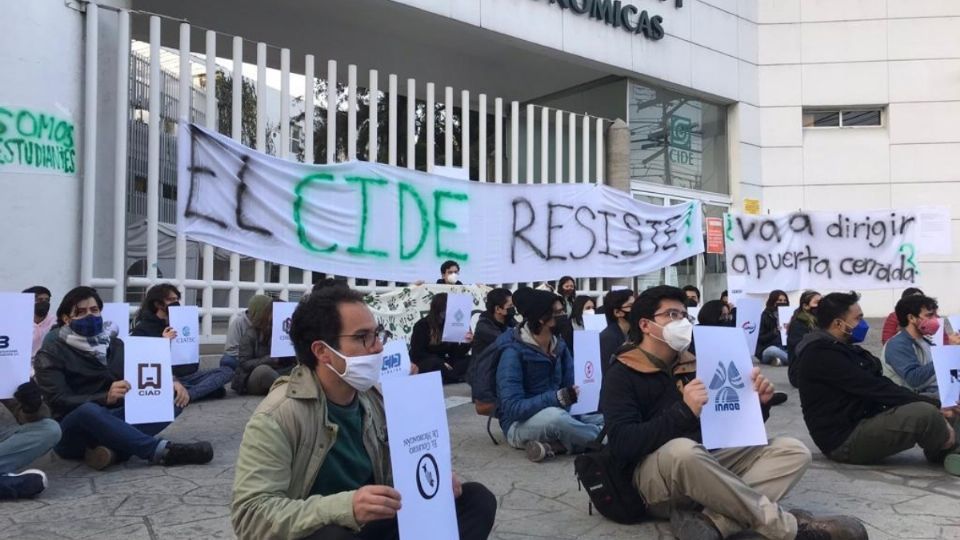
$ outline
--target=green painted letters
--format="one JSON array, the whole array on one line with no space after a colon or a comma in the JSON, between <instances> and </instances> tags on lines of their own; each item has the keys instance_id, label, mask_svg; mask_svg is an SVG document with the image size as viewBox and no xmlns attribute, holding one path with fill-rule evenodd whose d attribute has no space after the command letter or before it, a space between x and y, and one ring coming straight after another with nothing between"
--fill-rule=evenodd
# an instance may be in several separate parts
<instances>
[{"instance_id":1,"label":"green painted letters","mask_svg":"<svg viewBox=\"0 0 960 540\"><path fill-rule=\"evenodd\" d=\"M443 200L447 199L464 202L468 201L468 195L465 193L458 193L447 191L438 190L434 192L434 221L436 248L436 256L439 258L449 258L463 262L468 261L468 254L444 249L441 244L441 229L444 228L454 230L457 228L456 223L451 222L446 220L441 217L441 208Z\"/></svg>"},{"instance_id":2,"label":"green painted letters","mask_svg":"<svg viewBox=\"0 0 960 540\"><path fill-rule=\"evenodd\" d=\"M360 184L361 198L362 205L361 214L361 224L358 245L348 248L347 252L352 254L361 255L366 255L384 258L389 255L384 251L378 250L369 250L365 248L366 233L369 220L368 185L384 186L388 183L387 180L379 178L353 177L345 177L346 182Z\"/></svg>"},{"instance_id":3,"label":"green painted letters","mask_svg":"<svg viewBox=\"0 0 960 540\"><path fill-rule=\"evenodd\" d=\"M423 200L412 185L404 182L398 182L399 216L399 242L400 260L410 260L417 255L425 244L428 233L429 222L426 205ZM406 253L404 249L405 213L404 194L409 194L413 199L417 206L420 222L420 234L418 242L416 246L411 252Z\"/></svg>"},{"instance_id":4,"label":"green painted letters","mask_svg":"<svg viewBox=\"0 0 960 540\"><path fill-rule=\"evenodd\" d=\"M303 191L313 183L319 181L335 181L332 175L324 173L315 173L307 176L300 181L295 188L295 200L293 206L293 219L297 226L298 239L302 247L310 251L317 253L331 253L337 249L337 244L333 244L326 248L319 248L312 243L308 238L302 219L302 208L304 201Z\"/></svg>"}]
</instances>

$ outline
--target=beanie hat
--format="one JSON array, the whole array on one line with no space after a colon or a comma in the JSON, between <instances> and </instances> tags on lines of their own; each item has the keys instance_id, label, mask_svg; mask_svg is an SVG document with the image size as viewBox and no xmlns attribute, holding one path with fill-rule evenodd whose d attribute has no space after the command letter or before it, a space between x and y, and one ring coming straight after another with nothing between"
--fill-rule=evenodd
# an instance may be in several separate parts
<instances>
[{"instance_id":1,"label":"beanie hat","mask_svg":"<svg viewBox=\"0 0 960 540\"><path fill-rule=\"evenodd\" d=\"M547 291L532 289L528 293L524 293L519 300L514 295L514 301L519 311L527 321L538 321L544 318L545 315L552 314L553 304L560 299L556 294Z\"/></svg>"}]
</instances>

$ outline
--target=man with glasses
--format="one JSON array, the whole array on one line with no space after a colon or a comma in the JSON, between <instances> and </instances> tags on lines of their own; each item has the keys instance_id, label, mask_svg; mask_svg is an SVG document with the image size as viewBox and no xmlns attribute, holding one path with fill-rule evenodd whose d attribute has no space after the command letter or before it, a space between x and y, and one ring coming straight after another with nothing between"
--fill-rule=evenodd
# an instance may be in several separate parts
<instances>
[{"instance_id":1,"label":"man with glasses","mask_svg":"<svg viewBox=\"0 0 960 540\"><path fill-rule=\"evenodd\" d=\"M574 385L573 362L572 354L558 334L557 318L566 314L559 296L548 291L524 289L516 292L514 300L525 321L520 327L505 333L491 346L500 349L496 378L497 394L497 415L507 441L512 447L525 449L528 459L536 463L560 453L574 453L582 451L599 436L602 415L571 416L568 410L578 399L578 388Z\"/></svg>"},{"instance_id":2,"label":"man with glasses","mask_svg":"<svg viewBox=\"0 0 960 540\"><path fill-rule=\"evenodd\" d=\"M627 288L608 292L604 297L603 304L605 317L608 325L600 334L600 357L601 370L604 374L618 349L625 343L629 326L628 318L634 302L634 292Z\"/></svg>"},{"instance_id":3,"label":"man with glasses","mask_svg":"<svg viewBox=\"0 0 960 540\"><path fill-rule=\"evenodd\" d=\"M712 540L731 538L746 529L770 539L866 539L866 532L857 520L842 517L815 519L803 512L787 512L777 502L797 483L811 462L811 452L798 440L777 436L763 446L706 450L701 443L700 412L709 399L705 384L682 369L678 358L690 346L693 326L686 308L686 295L677 287L660 286L647 289L637 298L630 315L630 342L636 346L621 352L602 379L601 403L608 429L608 445L615 464L614 474L621 479L625 494L632 486L642 496L630 501L641 515L670 519L674 534L681 540L695 539ZM751 374L752 386L758 392L764 419L768 416L774 386L755 368Z\"/></svg>"},{"instance_id":4,"label":"man with glasses","mask_svg":"<svg viewBox=\"0 0 960 540\"><path fill-rule=\"evenodd\" d=\"M289 332L299 363L288 377L281 377L251 417L245 429L236 465L232 517L233 527L240 540L303 538L331 540L375 539L398 539L397 511L401 505L400 493L393 488L383 397L375 388L381 371L383 341L387 336L358 292L339 286L319 289L301 301L293 315ZM485 540L493 526L497 500L481 483L462 483L454 476L453 486L461 540Z\"/></svg>"}]
</instances>

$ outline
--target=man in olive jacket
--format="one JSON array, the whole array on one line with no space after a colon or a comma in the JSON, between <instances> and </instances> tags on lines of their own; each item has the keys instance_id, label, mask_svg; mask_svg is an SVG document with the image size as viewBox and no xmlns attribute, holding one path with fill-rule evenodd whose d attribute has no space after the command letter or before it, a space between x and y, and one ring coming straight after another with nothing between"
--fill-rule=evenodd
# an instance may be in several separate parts
<instances>
[{"instance_id":1,"label":"man in olive jacket","mask_svg":"<svg viewBox=\"0 0 960 540\"><path fill-rule=\"evenodd\" d=\"M314 292L301 302L294 313L289 332L300 364L286 377L279 378L247 424L237 459L231 522L240 540L304 538L337 540L399 538L396 514L401 505L401 496L393 487L382 396L374 387L380 375L383 331L358 293L342 285ZM454 475L454 491L461 540L485 539L493 527L497 499L480 483L461 484Z\"/></svg>"}]
</instances>

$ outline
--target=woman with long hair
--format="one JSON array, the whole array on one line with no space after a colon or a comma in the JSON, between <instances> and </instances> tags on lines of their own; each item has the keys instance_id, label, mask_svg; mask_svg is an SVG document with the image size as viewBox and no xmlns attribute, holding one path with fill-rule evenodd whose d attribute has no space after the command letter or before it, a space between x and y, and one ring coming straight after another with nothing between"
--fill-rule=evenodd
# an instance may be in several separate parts
<instances>
[{"instance_id":1,"label":"woman with long hair","mask_svg":"<svg viewBox=\"0 0 960 540\"><path fill-rule=\"evenodd\" d=\"M573 277L569 276L563 276L557 281L556 292L560 297L567 315L572 315L573 304L576 298L576 283Z\"/></svg>"},{"instance_id":2,"label":"woman with long hair","mask_svg":"<svg viewBox=\"0 0 960 540\"><path fill-rule=\"evenodd\" d=\"M799 304L792 317L788 327L787 349L788 357L788 378L792 386L798 387L798 375L799 365L796 354L796 348L804 337L811 331L817 328L816 314L821 295L818 291L808 290L802 293L799 300Z\"/></svg>"},{"instance_id":3,"label":"woman with long hair","mask_svg":"<svg viewBox=\"0 0 960 540\"><path fill-rule=\"evenodd\" d=\"M762 314L757 347L755 352L761 363L776 366L786 365L788 361L788 354L782 343L779 324L778 307L789 306L789 298L785 291L779 290L773 290L768 297L765 309Z\"/></svg>"},{"instance_id":4,"label":"woman with long hair","mask_svg":"<svg viewBox=\"0 0 960 540\"><path fill-rule=\"evenodd\" d=\"M596 301L592 296L580 295L574 299L570 316L573 330L585 330L584 325L583 314L595 314L596 306Z\"/></svg>"},{"instance_id":5,"label":"woman with long hair","mask_svg":"<svg viewBox=\"0 0 960 540\"><path fill-rule=\"evenodd\" d=\"M410 354L412 363L416 365L420 373L440 371L444 384L462 382L470 361L470 352L473 333L468 331L465 343L451 343L442 341L447 301L447 293L439 293L432 298L427 315L416 322L411 333Z\"/></svg>"}]
</instances>

